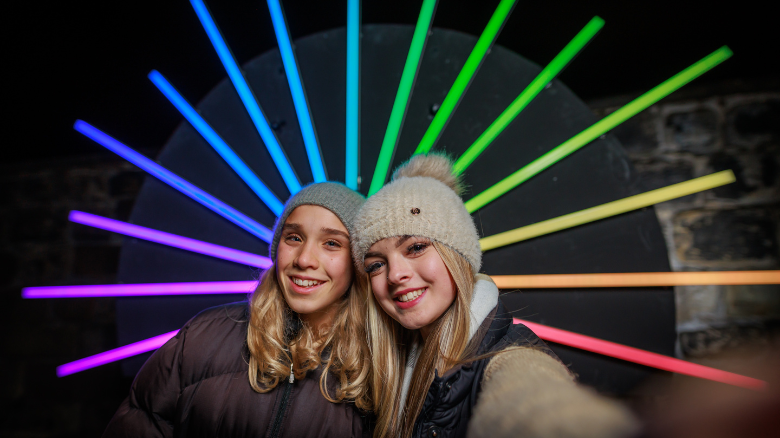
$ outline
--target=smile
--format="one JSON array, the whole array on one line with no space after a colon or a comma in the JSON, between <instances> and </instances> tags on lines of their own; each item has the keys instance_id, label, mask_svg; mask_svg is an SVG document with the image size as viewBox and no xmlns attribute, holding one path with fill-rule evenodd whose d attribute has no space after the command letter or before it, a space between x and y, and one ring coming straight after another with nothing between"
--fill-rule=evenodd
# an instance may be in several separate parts
<instances>
[{"instance_id":1,"label":"smile","mask_svg":"<svg viewBox=\"0 0 780 438\"><path fill-rule=\"evenodd\" d=\"M393 299L402 302L408 302L413 300L419 297L425 290L425 288L421 288L413 291L411 291L403 295L399 296Z\"/></svg>"},{"instance_id":2,"label":"smile","mask_svg":"<svg viewBox=\"0 0 780 438\"><path fill-rule=\"evenodd\" d=\"M323 283L324 283L324 281L312 280L308 280L302 279L295 277L290 277L293 283L298 286L303 287L308 287L317 286Z\"/></svg>"}]
</instances>

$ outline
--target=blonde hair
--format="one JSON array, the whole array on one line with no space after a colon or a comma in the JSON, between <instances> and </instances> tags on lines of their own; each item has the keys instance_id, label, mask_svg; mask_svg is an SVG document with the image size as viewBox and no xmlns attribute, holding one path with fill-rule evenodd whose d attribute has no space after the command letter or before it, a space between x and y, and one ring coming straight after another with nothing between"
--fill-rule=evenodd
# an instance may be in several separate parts
<instances>
[{"instance_id":1,"label":"blonde hair","mask_svg":"<svg viewBox=\"0 0 780 438\"><path fill-rule=\"evenodd\" d=\"M435 321L432 329L425 342L421 343L419 332L406 329L384 312L373 297L373 293L369 293L367 321L372 370L373 404L377 419L374 437L411 437L416 419L421 411L429 388L433 380L435 371L442 375L474 352L476 346L469 343L470 308L476 280L469 261L448 246L433 240L433 245L442 259L456 287L456 298L447 310ZM423 345L413 372L410 386L404 406L400 406L403 377L411 345L416 342Z\"/></svg>"},{"instance_id":2,"label":"blonde hair","mask_svg":"<svg viewBox=\"0 0 780 438\"><path fill-rule=\"evenodd\" d=\"M302 323L300 329L295 334L290 319L297 318L284 299L278 280L275 266L270 266L262 276L258 287L252 294L249 301L250 315L247 338L247 344L250 352L249 367L249 383L256 392L263 393L270 391L290 375L290 367L292 363L295 379L303 379L308 371L316 369L325 362L319 384L321 392L326 399L332 402L354 401L358 408L369 411L373 409L373 400L369 388L369 380L371 371L368 347L366 343L366 298L368 287L366 276L356 276L341 301L330 326L321 331ZM332 395L327 387L327 380L330 373L338 377L338 388ZM322 352L328 349L330 354L323 361Z\"/></svg>"}]
</instances>

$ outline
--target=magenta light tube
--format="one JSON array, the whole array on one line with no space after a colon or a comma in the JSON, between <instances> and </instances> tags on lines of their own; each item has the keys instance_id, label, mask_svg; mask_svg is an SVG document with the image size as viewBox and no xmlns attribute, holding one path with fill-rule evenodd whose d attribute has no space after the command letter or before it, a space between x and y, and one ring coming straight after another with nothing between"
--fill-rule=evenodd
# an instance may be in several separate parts
<instances>
[{"instance_id":1,"label":"magenta light tube","mask_svg":"<svg viewBox=\"0 0 780 438\"><path fill-rule=\"evenodd\" d=\"M514 318L514 324L523 323L542 339L553 342L639 364L663 370L710 380L750 389L757 390L764 389L768 383L761 380L685 361L667 356L612 342L527 321Z\"/></svg>"},{"instance_id":2,"label":"magenta light tube","mask_svg":"<svg viewBox=\"0 0 780 438\"><path fill-rule=\"evenodd\" d=\"M70 212L69 217L70 221L158 243L218 258L264 269L269 268L273 263L270 258L189 238L152 229L75 210Z\"/></svg>"},{"instance_id":3,"label":"magenta light tube","mask_svg":"<svg viewBox=\"0 0 780 438\"><path fill-rule=\"evenodd\" d=\"M178 330L167 333L101 353L59 366L56 370L57 377L62 377L89 369L160 348L163 345L171 338L177 334Z\"/></svg>"},{"instance_id":4,"label":"magenta light tube","mask_svg":"<svg viewBox=\"0 0 780 438\"><path fill-rule=\"evenodd\" d=\"M257 281L216 281L212 282L155 283L135 284L116 284L94 285L31 287L22 288L22 298L29 299L108 297L148 296L192 295L211 294L247 294L253 291L257 286Z\"/></svg>"}]
</instances>

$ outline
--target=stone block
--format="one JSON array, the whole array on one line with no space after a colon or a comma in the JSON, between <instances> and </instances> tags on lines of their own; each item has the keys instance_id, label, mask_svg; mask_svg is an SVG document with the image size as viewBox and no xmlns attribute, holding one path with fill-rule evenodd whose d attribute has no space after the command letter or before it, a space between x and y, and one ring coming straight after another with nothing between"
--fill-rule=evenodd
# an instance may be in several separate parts
<instances>
[{"instance_id":1,"label":"stone block","mask_svg":"<svg viewBox=\"0 0 780 438\"><path fill-rule=\"evenodd\" d=\"M674 218L674 238L676 255L681 262L693 266L720 269L731 269L766 268L778 266L778 244L777 227L779 210L777 206L764 208L746 208L735 210L692 210L681 212Z\"/></svg>"},{"instance_id":2,"label":"stone block","mask_svg":"<svg viewBox=\"0 0 780 438\"><path fill-rule=\"evenodd\" d=\"M752 147L767 143L780 143L780 98L768 98L736 105L729 110L726 117L728 126L727 130L729 142L736 145Z\"/></svg>"},{"instance_id":3,"label":"stone block","mask_svg":"<svg viewBox=\"0 0 780 438\"><path fill-rule=\"evenodd\" d=\"M733 319L737 320L768 319L775 319L780 320L780 285L730 285L725 287L729 316Z\"/></svg>"},{"instance_id":4,"label":"stone block","mask_svg":"<svg viewBox=\"0 0 780 438\"><path fill-rule=\"evenodd\" d=\"M0 287L7 286L13 284L16 277L19 266L19 257L10 251L4 250L0 252Z\"/></svg>"},{"instance_id":5,"label":"stone block","mask_svg":"<svg viewBox=\"0 0 780 438\"><path fill-rule=\"evenodd\" d=\"M74 251L73 275L79 277L84 277L96 279L104 279L108 277L112 277L116 275L118 268L120 245L85 245L76 247Z\"/></svg>"},{"instance_id":6,"label":"stone block","mask_svg":"<svg viewBox=\"0 0 780 438\"><path fill-rule=\"evenodd\" d=\"M689 112L674 113L667 116L665 122L665 134L666 142L678 151L696 154L711 154L720 146L718 115L712 108L699 108Z\"/></svg>"},{"instance_id":7,"label":"stone block","mask_svg":"<svg viewBox=\"0 0 780 438\"><path fill-rule=\"evenodd\" d=\"M67 211L64 209L55 209L44 207L34 207L30 208L25 208L14 211L9 222L9 227L7 231L9 243L53 243L65 241L67 222Z\"/></svg>"},{"instance_id":8,"label":"stone block","mask_svg":"<svg viewBox=\"0 0 780 438\"><path fill-rule=\"evenodd\" d=\"M146 175L146 173L139 170L129 170L125 171L121 171L111 177L108 181L109 195L113 197L136 197L142 186Z\"/></svg>"},{"instance_id":9,"label":"stone block","mask_svg":"<svg viewBox=\"0 0 780 438\"><path fill-rule=\"evenodd\" d=\"M714 324L722 324L726 322L728 315L725 299L725 287L716 285L701 285L697 286L675 286L676 315L678 331L695 331Z\"/></svg>"},{"instance_id":10,"label":"stone block","mask_svg":"<svg viewBox=\"0 0 780 438\"><path fill-rule=\"evenodd\" d=\"M26 245L20 250L19 256L20 261L15 284L30 285L43 285L63 282L69 276L70 264L70 250L64 245L55 245L48 244L44 245Z\"/></svg>"},{"instance_id":11,"label":"stone block","mask_svg":"<svg viewBox=\"0 0 780 438\"><path fill-rule=\"evenodd\" d=\"M654 155L659 145L659 135L657 127L657 112L654 107L647 111L644 111L626 121L611 131L612 134L616 136L629 156L634 158Z\"/></svg>"},{"instance_id":12,"label":"stone block","mask_svg":"<svg viewBox=\"0 0 780 438\"><path fill-rule=\"evenodd\" d=\"M682 182L695 178L696 175L694 163L687 159L665 160L658 160L634 162L634 170L636 173L636 182L638 190L642 192L655 189ZM681 199L685 201L696 195L692 195ZM675 202L679 202L680 200L675 200Z\"/></svg>"}]
</instances>

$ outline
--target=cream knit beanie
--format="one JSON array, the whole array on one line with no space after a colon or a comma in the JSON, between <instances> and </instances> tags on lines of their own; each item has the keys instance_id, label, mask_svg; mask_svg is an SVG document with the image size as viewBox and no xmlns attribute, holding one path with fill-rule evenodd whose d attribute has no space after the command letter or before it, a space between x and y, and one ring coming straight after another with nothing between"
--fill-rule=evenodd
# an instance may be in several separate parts
<instances>
[{"instance_id":1,"label":"cream knit beanie","mask_svg":"<svg viewBox=\"0 0 780 438\"><path fill-rule=\"evenodd\" d=\"M449 246L464 257L471 265L474 274L478 273L481 265L481 252L477 230L459 195L461 188L458 179L452 172L452 163L446 156L434 154L416 155L395 171L391 182L367 200L360 210L355 221L355 230L352 241L353 256L357 264L362 267L367 250L376 242L386 238L398 236L422 236Z\"/></svg>"},{"instance_id":2,"label":"cream knit beanie","mask_svg":"<svg viewBox=\"0 0 780 438\"><path fill-rule=\"evenodd\" d=\"M274 227L274 235L269 250L271 259L276 262L276 252L282 232L282 226L295 208L302 205L316 205L328 209L337 216L349 231L350 236L354 235L354 220L359 209L365 201L364 196L340 183L332 182L310 184L288 199L282 214L278 217Z\"/></svg>"}]
</instances>

